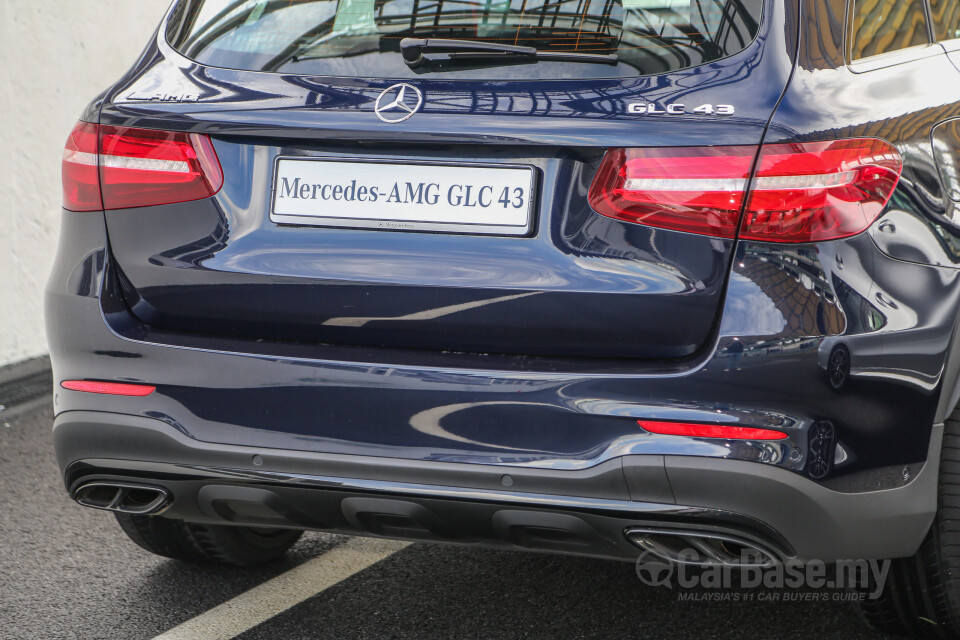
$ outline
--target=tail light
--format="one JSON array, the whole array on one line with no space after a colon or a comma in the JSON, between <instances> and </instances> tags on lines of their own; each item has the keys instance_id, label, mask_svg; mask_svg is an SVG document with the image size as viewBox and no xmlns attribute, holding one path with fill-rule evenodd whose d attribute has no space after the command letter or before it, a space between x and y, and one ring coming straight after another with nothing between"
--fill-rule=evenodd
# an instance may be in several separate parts
<instances>
[{"instance_id":1,"label":"tail light","mask_svg":"<svg viewBox=\"0 0 960 640\"><path fill-rule=\"evenodd\" d=\"M222 186L222 171L211 141L204 135L102 126L100 133L100 176L103 201L106 210L175 203L205 198L216 194Z\"/></svg>"},{"instance_id":2,"label":"tail light","mask_svg":"<svg viewBox=\"0 0 960 640\"><path fill-rule=\"evenodd\" d=\"M764 145L761 150L755 179L740 230L740 238L781 242L804 242L835 239L855 235L865 230L877 219L892 195L902 171L902 158L894 147L876 138L813 143Z\"/></svg>"},{"instance_id":3,"label":"tail light","mask_svg":"<svg viewBox=\"0 0 960 640\"><path fill-rule=\"evenodd\" d=\"M205 135L78 123L68 140L63 159L64 208L75 211L108 210L177 203L211 197L219 191L223 182L222 171L210 138Z\"/></svg>"},{"instance_id":4,"label":"tail light","mask_svg":"<svg viewBox=\"0 0 960 640\"><path fill-rule=\"evenodd\" d=\"M655 227L728 238L738 237L773 242L810 242L853 236L867 229L884 209L898 183L903 163L897 150L884 141L873 139L854 139L826 142L764 145L761 149L751 146L663 149L611 149L606 154L588 193L591 206L599 213L614 218ZM751 168L757 155L757 164L751 185Z\"/></svg>"},{"instance_id":5,"label":"tail light","mask_svg":"<svg viewBox=\"0 0 960 640\"><path fill-rule=\"evenodd\" d=\"M102 209L98 170L98 126L81 121L77 123L71 132L65 145L62 161L63 207L72 211L97 211Z\"/></svg>"},{"instance_id":6,"label":"tail light","mask_svg":"<svg viewBox=\"0 0 960 640\"><path fill-rule=\"evenodd\" d=\"M663 228L729 238L735 237L749 177L757 151L756 147L718 147L714 148L642 149L610 149L604 158L589 191L590 204L598 213L622 220Z\"/></svg>"}]
</instances>

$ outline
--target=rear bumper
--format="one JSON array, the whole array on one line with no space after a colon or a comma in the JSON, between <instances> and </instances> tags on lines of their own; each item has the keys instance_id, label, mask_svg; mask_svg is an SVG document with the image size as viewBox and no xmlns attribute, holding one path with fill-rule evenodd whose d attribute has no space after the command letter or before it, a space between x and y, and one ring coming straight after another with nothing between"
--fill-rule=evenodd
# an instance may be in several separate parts
<instances>
[{"instance_id":1,"label":"rear bumper","mask_svg":"<svg viewBox=\"0 0 960 640\"><path fill-rule=\"evenodd\" d=\"M951 349L955 299L960 299L960 280L945 278L939 269L898 262L891 283L928 282L897 296L913 320L887 324L891 330L866 332L854 324L864 300L838 284L833 254L854 252L859 259L845 258L843 276L866 290L870 275L853 267L882 260L868 236L846 242L787 248L743 244L739 250L718 336L697 361L671 362L588 359L549 360L492 354L470 354L229 339L215 335L164 332L137 320L116 287L123 277L110 257L102 215L65 212L56 262L46 292L46 322L55 381L79 379L142 383L157 387L148 398L108 396L56 389L55 412L100 411L159 419L195 441L247 447L425 463L444 462L559 470L591 470L619 458L700 457L777 467L833 490L853 493L902 487L924 465L940 394L939 381ZM788 438L776 441L729 441L656 435L641 430L637 419L707 422L781 430ZM841 341L851 356L850 381L840 390L832 389L820 361ZM811 440L822 423L832 423L836 436L826 456L811 451ZM932 310L905 298L909 294L940 306ZM823 334L838 331L841 313L848 325L843 335ZM831 281L844 296L831 294ZM232 322L226 309L221 322Z\"/></svg>"},{"instance_id":2,"label":"rear bumper","mask_svg":"<svg viewBox=\"0 0 960 640\"><path fill-rule=\"evenodd\" d=\"M824 560L910 556L922 541L936 511L936 484L942 427L934 427L926 463L909 483L894 489L842 494L778 467L735 460L684 456L631 455L614 458L588 469L560 470L317 453L198 442L158 419L93 411L67 411L55 418L54 437L57 458L70 494L88 482L110 480L162 486L173 498L163 515L201 522L295 527L356 534L467 543L630 560L640 553L623 535L631 527L650 525L730 533L754 539L782 556Z\"/></svg>"},{"instance_id":3,"label":"rear bumper","mask_svg":"<svg viewBox=\"0 0 960 640\"><path fill-rule=\"evenodd\" d=\"M716 341L697 362L649 363L591 361L549 362L513 357L229 340L201 334L166 334L136 320L115 287L122 276L111 261L101 215L64 213L59 252L47 291L46 321L55 381L82 379L144 383L157 387L146 399L55 390L55 438L60 465L71 494L84 482L109 479L164 486L174 498L165 515L200 521L291 526L397 537L425 537L630 559L638 553L622 533L629 526L719 527L760 537L768 546L803 559L907 557L917 549L934 516L942 414L935 413L951 351L960 281L941 269L885 259L866 235L842 242L787 248L741 243ZM638 428L637 419L709 422L782 430L788 437L777 441L734 441L654 435ZM863 264L885 274L885 290L900 302L880 328L857 324L874 281ZM833 390L819 361L841 339L851 354L850 380ZM810 448L815 429L828 422L837 434L826 456ZM361 511L374 498L382 518ZM534 536L551 527L564 535Z\"/></svg>"}]
</instances>

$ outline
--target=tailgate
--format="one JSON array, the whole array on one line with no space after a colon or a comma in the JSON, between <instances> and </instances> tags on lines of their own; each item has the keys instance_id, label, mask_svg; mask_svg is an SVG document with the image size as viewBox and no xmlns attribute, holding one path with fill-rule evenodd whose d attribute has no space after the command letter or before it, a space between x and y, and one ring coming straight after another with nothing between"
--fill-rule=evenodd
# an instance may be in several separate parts
<instances>
[{"instance_id":1,"label":"tailgate","mask_svg":"<svg viewBox=\"0 0 960 640\"><path fill-rule=\"evenodd\" d=\"M273 340L489 353L614 358L678 358L694 354L712 335L734 246L734 240L654 228L601 216L591 209L586 194L607 148L757 145L789 74L782 33L773 28L733 57L672 73L622 78L476 80L428 74L401 82L419 92L423 102L409 118L394 123L377 117L376 108L397 95L397 81L323 77L226 69L186 62L160 40L160 54L119 84L102 111L103 124L208 133L223 171L223 187L214 197L190 202L107 211L111 247L130 309L141 321L172 331ZM735 106L735 114L694 112L695 104ZM772 25L782 24L782 8L772 1L766 8ZM156 87L189 87L158 101ZM667 106L683 103L685 111L671 113ZM373 186L381 194L376 202L368 201Z\"/></svg>"}]
</instances>

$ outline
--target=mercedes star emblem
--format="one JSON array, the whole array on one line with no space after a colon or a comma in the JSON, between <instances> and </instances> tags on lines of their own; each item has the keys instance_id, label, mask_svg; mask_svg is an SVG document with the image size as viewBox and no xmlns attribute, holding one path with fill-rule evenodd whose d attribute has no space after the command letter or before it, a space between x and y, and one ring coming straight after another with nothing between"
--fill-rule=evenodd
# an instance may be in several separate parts
<instances>
[{"instance_id":1,"label":"mercedes star emblem","mask_svg":"<svg viewBox=\"0 0 960 640\"><path fill-rule=\"evenodd\" d=\"M375 113L380 120L389 123L396 123L406 120L419 110L423 103L422 93L414 86L405 83L401 83L390 86L381 93L377 99L375 106Z\"/></svg>"}]
</instances>

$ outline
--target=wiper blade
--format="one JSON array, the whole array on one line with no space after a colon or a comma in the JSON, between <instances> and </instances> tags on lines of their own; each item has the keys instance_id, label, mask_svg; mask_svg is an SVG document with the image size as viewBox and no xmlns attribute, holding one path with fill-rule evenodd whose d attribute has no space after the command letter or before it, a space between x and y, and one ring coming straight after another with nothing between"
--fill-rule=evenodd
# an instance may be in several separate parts
<instances>
[{"instance_id":1,"label":"wiper blade","mask_svg":"<svg viewBox=\"0 0 960 640\"><path fill-rule=\"evenodd\" d=\"M464 40L433 38L427 39L405 38L400 41L400 50L405 63L412 69L475 66L480 67L484 66L510 64L526 64L544 61L578 62L617 65L618 57L614 54L597 54L574 52L558 52L542 51L532 47Z\"/></svg>"}]
</instances>

